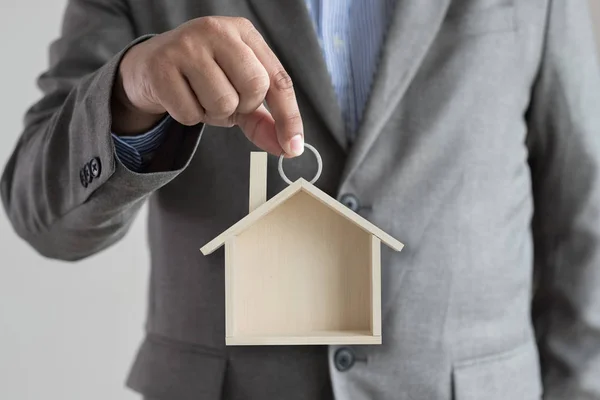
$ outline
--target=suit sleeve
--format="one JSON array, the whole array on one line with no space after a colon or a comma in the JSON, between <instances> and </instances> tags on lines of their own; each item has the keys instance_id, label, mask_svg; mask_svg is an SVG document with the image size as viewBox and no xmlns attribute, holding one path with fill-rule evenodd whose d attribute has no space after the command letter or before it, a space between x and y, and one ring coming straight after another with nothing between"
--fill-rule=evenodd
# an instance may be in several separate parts
<instances>
[{"instance_id":1,"label":"suit sleeve","mask_svg":"<svg viewBox=\"0 0 600 400\"><path fill-rule=\"evenodd\" d=\"M65 13L61 36L50 47L50 64L48 70L39 77L38 84L43 94L42 98L27 111L24 121L24 129L4 170L0 186L2 201L8 216L16 232L41 254L47 257L65 260L78 260L104 249L123 237L145 199L152 193L176 177L187 165L199 141L201 126L187 127L174 123L167 129L165 142L153 158L151 172L140 174L126 168L116 156L111 130L111 95L120 60L128 48L147 37L136 38L135 28L125 2L121 0L70 0Z\"/></svg>"},{"instance_id":2,"label":"suit sleeve","mask_svg":"<svg viewBox=\"0 0 600 400\"><path fill-rule=\"evenodd\" d=\"M545 392L544 399L600 400L600 71L587 1L551 0L549 4L545 45L538 78L534 87L531 108L528 116L530 157L535 205L533 228L535 247L535 293L533 305L533 318L539 345Z\"/></svg>"}]
</instances>

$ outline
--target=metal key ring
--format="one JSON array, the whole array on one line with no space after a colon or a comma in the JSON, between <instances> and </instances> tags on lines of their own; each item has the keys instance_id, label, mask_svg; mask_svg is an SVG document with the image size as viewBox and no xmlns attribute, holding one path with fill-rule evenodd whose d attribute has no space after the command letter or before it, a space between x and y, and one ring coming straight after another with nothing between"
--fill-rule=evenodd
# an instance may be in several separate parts
<instances>
[{"instance_id":1,"label":"metal key ring","mask_svg":"<svg viewBox=\"0 0 600 400\"><path fill-rule=\"evenodd\" d=\"M317 172L314 178L309 183L314 184L319 178L321 174L323 165L321 156L314 146L304 142L304 147L307 148L313 152L317 160L318 167ZM283 166L284 154L279 157L278 166L278 170L281 177L286 183L291 184L293 183L286 175L283 170Z\"/></svg>"}]
</instances>

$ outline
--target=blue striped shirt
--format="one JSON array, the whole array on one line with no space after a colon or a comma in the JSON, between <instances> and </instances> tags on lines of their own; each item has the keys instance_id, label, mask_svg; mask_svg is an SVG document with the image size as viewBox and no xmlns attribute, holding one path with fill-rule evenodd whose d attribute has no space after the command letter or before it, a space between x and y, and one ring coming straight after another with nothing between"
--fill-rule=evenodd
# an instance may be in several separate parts
<instances>
[{"instance_id":1,"label":"blue striped shirt","mask_svg":"<svg viewBox=\"0 0 600 400\"><path fill-rule=\"evenodd\" d=\"M351 143L354 139L369 97L381 50L396 0L305 0L319 40L324 58L344 117L347 135ZM150 131L138 136L120 136L113 134L116 152L122 163L130 169L139 172L143 171L153 154L163 142L164 136L171 121L171 117L166 117Z\"/></svg>"},{"instance_id":2,"label":"blue striped shirt","mask_svg":"<svg viewBox=\"0 0 600 400\"><path fill-rule=\"evenodd\" d=\"M364 112L371 90L373 81L378 64L380 52L395 4L397 0L306 0L322 49L325 61L344 117L348 139L353 141Z\"/></svg>"},{"instance_id":3,"label":"blue striped shirt","mask_svg":"<svg viewBox=\"0 0 600 400\"><path fill-rule=\"evenodd\" d=\"M122 163L128 168L136 172L141 172L146 168L154 153L160 146L163 142L165 137L165 133L173 120L167 115L154 127L150 130L142 134L133 136L120 136L113 133L113 139L117 156Z\"/></svg>"}]
</instances>

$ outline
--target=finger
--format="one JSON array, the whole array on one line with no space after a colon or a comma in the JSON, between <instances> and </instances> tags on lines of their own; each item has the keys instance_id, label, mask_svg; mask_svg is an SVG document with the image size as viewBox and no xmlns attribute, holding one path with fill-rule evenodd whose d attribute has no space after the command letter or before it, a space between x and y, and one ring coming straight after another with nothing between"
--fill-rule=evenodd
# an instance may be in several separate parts
<instances>
[{"instance_id":1,"label":"finger","mask_svg":"<svg viewBox=\"0 0 600 400\"><path fill-rule=\"evenodd\" d=\"M239 114L236 118L236 122L250 141L260 148L274 155L279 156L284 152L277 138L275 122L272 116L262 103L257 110L249 114Z\"/></svg>"},{"instance_id":2,"label":"finger","mask_svg":"<svg viewBox=\"0 0 600 400\"><path fill-rule=\"evenodd\" d=\"M158 77L152 80L152 89L156 98L172 118L184 125L191 126L198 124L203 120L205 115L203 109L191 88L186 80L177 69L173 67L157 75Z\"/></svg>"},{"instance_id":3,"label":"finger","mask_svg":"<svg viewBox=\"0 0 600 400\"><path fill-rule=\"evenodd\" d=\"M199 102L205 111L207 119L218 120L227 120L236 112L239 102L239 98L238 94L229 80L223 71L213 58L207 55L206 57L199 58L191 62L185 63L181 70L187 79L195 94Z\"/></svg>"},{"instance_id":4,"label":"finger","mask_svg":"<svg viewBox=\"0 0 600 400\"><path fill-rule=\"evenodd\" d=\"M223 119L219 119L211 117L207 115L205 117L203 121L205 123L212 126L225 127L232 127L236 125L236 114L235 114Z\"/></svg>"},{"instance_id":5,"label":"finger","mask_svg":"<svg viewBox=\"0 0 600 400\"><path fill-rule=\"evenodd\" d=\"M220 46L215 49L215 60L222 69L237 92L239 96L239 103L236 112L243 114L248 114L254 112L263 102L269 88L270 83L267 71L257 58L252 49L237 37L226 46Z\"/></svg>"},{"instance_id":6,"label":"finger","mask_svg":"<svg viewBox=\"0 0 600 400\"><path fill-rule=\"evenodd\" d=\"M274 119L278 141L283 150L290 156L297 156L303 153L304 141L303 126L292 82L290 77L276 56L271 50L260 34L253 28L243 33L242 38L247 45L252 49L257 57L268 73L270 85L266 96L266 100Z\"/></svg>"}]
</instances>

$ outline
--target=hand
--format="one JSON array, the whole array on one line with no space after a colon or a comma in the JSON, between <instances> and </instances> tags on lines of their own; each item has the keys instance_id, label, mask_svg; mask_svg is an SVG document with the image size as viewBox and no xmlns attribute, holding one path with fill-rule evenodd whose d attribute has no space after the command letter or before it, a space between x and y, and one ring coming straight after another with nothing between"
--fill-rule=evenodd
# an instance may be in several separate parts
<instances>
[{"instance_id":1,"label":"hand","mask_svg":"<svg viewBox=\"0 0 600 400\"><path fill-rule=\"evenodd\" d=\"M250 141L267 152L277 155L297 156L303 152L303 127L291 79L253 24L244 18L222 17L204 17L192 20L172 30L135 45L124 55L119 68L119 74L113 95L113 131L122 134L129 134L147 130L166 113L182 124L192 126L202 122L211 125L227 127L238 125ZM267 103L271 112L264 107L263 100Z\"/></svg>"}]
</instances>

